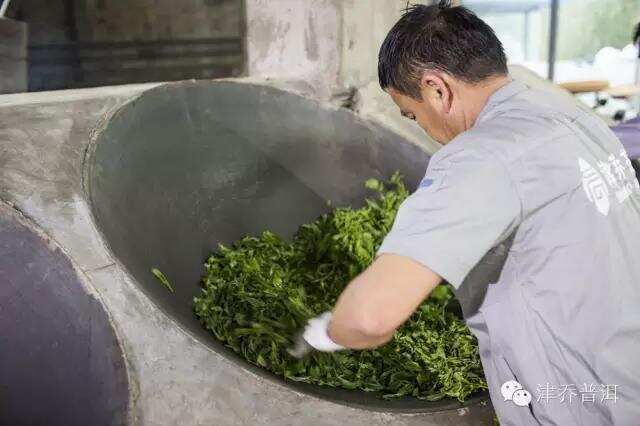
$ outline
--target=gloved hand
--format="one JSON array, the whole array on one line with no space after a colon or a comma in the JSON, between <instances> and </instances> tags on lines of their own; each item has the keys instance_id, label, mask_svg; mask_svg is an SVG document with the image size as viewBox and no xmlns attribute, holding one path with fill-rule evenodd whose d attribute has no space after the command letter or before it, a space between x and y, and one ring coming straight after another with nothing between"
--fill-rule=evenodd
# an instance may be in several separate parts
<instances>
[{"instance_id":1,"label":"gloved hand","mask_svg":"<svg viewBox=\"0 0 640 426\"><path fill-rule=\"evenodd\" d=\"M294 347L288 350L291 355L300 358L310 351L312 348L324 352L332 352L346 348L334 342L328 335L328 329L332 316L331 312L326 312L317 317L310 319L305 327L304 331L298 339Z\"/></svg>"}]
</instances>

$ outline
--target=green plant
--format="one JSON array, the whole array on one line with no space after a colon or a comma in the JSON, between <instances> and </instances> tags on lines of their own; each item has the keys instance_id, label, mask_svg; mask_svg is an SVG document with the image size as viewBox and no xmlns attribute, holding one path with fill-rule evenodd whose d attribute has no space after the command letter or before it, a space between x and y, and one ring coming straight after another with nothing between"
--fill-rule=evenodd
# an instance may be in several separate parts
<instances>
[{"instance_id":1,"label":"green plant","mask_svg":"<svg viewBox=\"0 0 640 426\"><path fill-rule=\"evenodd\" d=\"M230 247L223 246L206 261L201 294L194 299L194 311L202 323L218 339L247 360L289 380L343 388L382 392L385 398L408 396L429 400L451 397L463 401L475 392L486 388L476 342L464 323L453 311L453 294L446 285L439 286L399 330L388 344L374 350L327 353L314 353L298 361L285 352L308 319L332 308L344 286L371 263L382 240L391 228L398 208L408 193L397 172L386 185L372 178L365 185L378 194L377 199L367 199L363 208L340 207L300 227L290 242L267 230L259 236L246 236Z\"/></svg>"},{"instance_id":2,"label":"green plant","mask_svg":"<svg viewBox=\"0 0 640 426\"><path fill-rule=\"evenodd\" d=\"M151 268L151 272L161 284L165 287L172 293L174 293L174 290L171 284L166 276L160 270L156 268Z\"/></svg>"}]
</instances>

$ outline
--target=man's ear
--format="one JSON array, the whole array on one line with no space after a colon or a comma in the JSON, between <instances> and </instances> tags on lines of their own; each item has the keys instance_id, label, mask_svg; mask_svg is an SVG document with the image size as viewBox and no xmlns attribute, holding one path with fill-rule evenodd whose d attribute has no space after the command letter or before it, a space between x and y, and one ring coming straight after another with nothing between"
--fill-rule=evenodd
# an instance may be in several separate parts
<instances>
[{"instance_id":1,"label":"man's ear","mask_svg":"<svg viewBox=\"0 0 640 426\"><path fill-rule=\"evenodd\" d=\"M424 72L421 79L420 85L423 98L424 100L426 95L429 99L433 99L438 104L440 104L444 113L449 113L452 103L452 93L451 88L446 79L442 77L439 73L431 72Z\"/></svg>"}]
</instances>

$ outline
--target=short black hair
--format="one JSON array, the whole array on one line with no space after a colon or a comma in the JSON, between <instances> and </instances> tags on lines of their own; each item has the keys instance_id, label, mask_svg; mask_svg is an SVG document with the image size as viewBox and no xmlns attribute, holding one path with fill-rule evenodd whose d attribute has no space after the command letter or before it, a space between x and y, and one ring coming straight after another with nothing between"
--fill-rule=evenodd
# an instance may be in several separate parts
<instances>
[{"instance_id":1,"label":"short black hair","mask_svg":"<svg viewBox=\"0 0 640 426\"><path fill-rule=\"evenodd\" d=\"M435 5L408 5L399 21L395 24L386 37L380 49L379 56L378 71L380 86L384 89L390 88L416 99L421 99L419 83L424 70L438 70L449 74L468 83L477 83L489 77L508 74L507 61L502 44L490 26L465 7L460 6L452 7L450 1L444 0Z\"/></svg>"}]
</instances>

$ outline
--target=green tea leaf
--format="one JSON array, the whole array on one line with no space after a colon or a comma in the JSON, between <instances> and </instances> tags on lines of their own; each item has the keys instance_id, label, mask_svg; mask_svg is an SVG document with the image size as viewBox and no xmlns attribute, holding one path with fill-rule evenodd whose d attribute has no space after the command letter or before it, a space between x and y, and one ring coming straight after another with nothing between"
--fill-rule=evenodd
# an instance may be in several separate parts
<instances>
[{"instance_id":1,"label":"green tea leaf","mask_svg":"<svg viewBox=\"0 0 640 426\"><path fill-rule=\"evenodd\" d=\"M167 278L160 270L156 268L152 268L151 271L152 273L158 280L161 283L172 293L174 293L174 290L171 284Z\"/></svg>"},{"instance_id":2,"label":"green tea leaf","mask_svg":"<svg viewBox=\"0 0 640 426\"><path fill-rule=\"evenodd\" d=\"M371 178L365 185L377 193L377 198L367 199L362 208L339 207L310 223L300 226L289 242L268 230L257 236L245 236L230 246L222 246L206 260L201 294L194 298L194 310L202 325L234 351L249 361L289 380L318 385L379 392L387 399L408 396L428 400L454 398L463 401L473 394L486 388L476 340L456 313L460 309L448 285L440 285L398 331L389 343L375 350L314 353L302 360L291 357L286 351L308 319L332 308L341 292L350 281L372 263L377 249L393 224L397 210L409 194L396 172L387 183Z\"/></svg>"}]
</instances>

